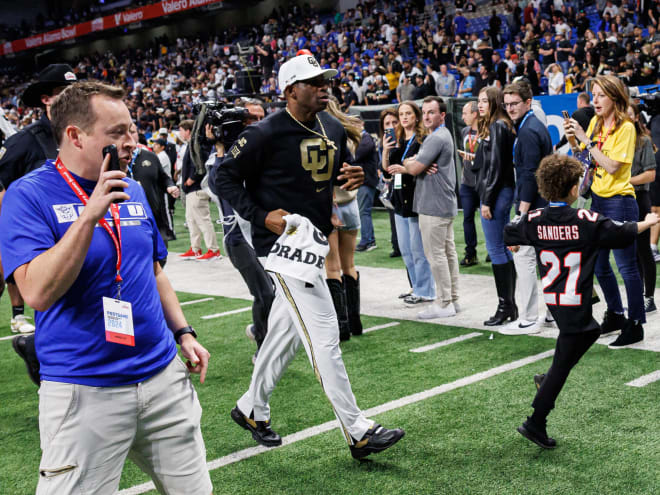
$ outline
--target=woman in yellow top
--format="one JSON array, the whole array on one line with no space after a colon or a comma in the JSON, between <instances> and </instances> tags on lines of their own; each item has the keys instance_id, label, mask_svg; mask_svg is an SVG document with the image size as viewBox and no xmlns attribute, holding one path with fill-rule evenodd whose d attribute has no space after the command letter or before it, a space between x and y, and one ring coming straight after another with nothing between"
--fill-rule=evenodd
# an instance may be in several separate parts
<instances>
[{"instance_id":1,"label":"woman in yellow top","mask_svg":"<svg viewBox=\"0 0 660 495\"><path fill-rule=\"evenodd\" d=\"M564 129L568 138L574 137L579 141L580 147L589 150L596 166L592 187L592 210L612 219L620 221L638 221L638 209L634 188L630 181L632 164L635 151L636 133L634 125L627 113L629 102L627 89L616 76L596 76L592 89L593 102L596 113L585 132L574 119L565 120ZM596 263L595 272L607 303L607 308L601 327L602 335L622 330L621 335L610 344L610 348L620 348L643 340L643 324L646 320L645 315L642 283L636 260L636 246L633 244L626 248L613 250L616 263L625 285L628 302L628 320L625 316L616 278L609 263L609 249L601 249Z\"/></svg>"}]
</instances>

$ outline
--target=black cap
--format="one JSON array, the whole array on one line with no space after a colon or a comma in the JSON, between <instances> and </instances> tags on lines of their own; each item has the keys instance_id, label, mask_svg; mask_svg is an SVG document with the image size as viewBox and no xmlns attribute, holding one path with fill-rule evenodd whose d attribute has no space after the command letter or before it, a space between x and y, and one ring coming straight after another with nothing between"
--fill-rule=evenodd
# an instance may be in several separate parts
<instances>
[{"instance_id":1,"label":"black cap","mask_svg":"<svg viewBox=\"0 0 660 495\"><path fill-rule=\"evenodd\" d=\"M38 107L43 106L40 95L49 94L57 87L70 85L78 80L71 67L67 64L51 64L42 70L37 77L37 81L31 84L23 93L21 99L24 105L28 107Z\"/></svg>"}]
</instances>

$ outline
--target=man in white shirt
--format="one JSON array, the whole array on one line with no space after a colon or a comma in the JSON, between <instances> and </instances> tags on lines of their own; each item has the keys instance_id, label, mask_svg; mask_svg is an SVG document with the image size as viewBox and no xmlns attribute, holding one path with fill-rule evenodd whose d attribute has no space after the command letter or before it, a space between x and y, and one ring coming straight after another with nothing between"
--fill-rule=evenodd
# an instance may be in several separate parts
<instances>
[{"instance_id":1,"label":"man in white shirt","mask_svg":"<svg viewBox=\"0 0 660 495\"><path fill-rule=\"evenodd\" d=\"M166 174L171 177L171 162L165 150L167 142L164 138L157 138L153 143L153 150L158 157L161 165Z\"/></svg>"}]
</instances>

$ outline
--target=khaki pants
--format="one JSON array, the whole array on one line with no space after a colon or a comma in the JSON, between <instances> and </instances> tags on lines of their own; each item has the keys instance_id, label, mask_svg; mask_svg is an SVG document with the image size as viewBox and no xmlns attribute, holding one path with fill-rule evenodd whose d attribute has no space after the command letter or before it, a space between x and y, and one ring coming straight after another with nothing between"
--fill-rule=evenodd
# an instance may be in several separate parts
<instances>
[{"instance_id":1,"label":"khaki pants","mask_svg":"<svg viewBox=\"0 0 660 495\"><path fill-rule=\"evenodd\" d=\"M218 243L210 213L210 198L208 194L202 190L191 192L186 194L186 221L190 234L191 246L195 252L201 249L201 237L203 235L206 246L208 250L219 251Z\"/></svg>"},{"instance_id":2,"label":"khaki pants","mask_svg":"<svg viewBox=\"0 0 660 495\"><path fill-rule=\"evenodd\" d=\"M419 224L424 252L432 271L435 282L437 296L442 306L458 301L458 276L459 272L458 259L454 242L453 223L453 218L430 216L419 214Z\"/></svg>"},{"instance_id":3,"label":"khaki pants","mask_svg":"<svg viewBox=\"0 0 660 495\"><path fill-rule=\"evenodd\" d=\"M39 421L42 455L37 495L55 495L82 494L109 495L117 493L123 466L127 455L144 471L151 476L160 493L185 495L192 494L208 495L213 491L206 463L206 454L200 426L202 409L184 363L177 355L164 370L143 382L131 385L112 387L94 387L60 382L42 381L39 393Z\"/></svg>"}]
</instances>

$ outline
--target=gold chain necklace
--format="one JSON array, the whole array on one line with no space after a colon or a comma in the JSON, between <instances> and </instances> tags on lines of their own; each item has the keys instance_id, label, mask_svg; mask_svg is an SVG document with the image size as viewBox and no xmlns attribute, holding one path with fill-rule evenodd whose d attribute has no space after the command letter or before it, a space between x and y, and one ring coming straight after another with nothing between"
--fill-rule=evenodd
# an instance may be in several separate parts
<instances>
[{"instance_id":1,"label":"gold chain necklace","mask_svg":"<svg viewBox=\"0 0 660 495\"><path fill-rule=\"evenodd\" d=\"M336 151L337 149L335 142L328 138L325 130L323 125L317 114L315 116L322 130L322 134L315 131L309 128L293 116L287 106L285 109L289 116L297 123L302 127L309 132L314 134L322 138L329 147Z\"/></svg>"}]
</instances>

